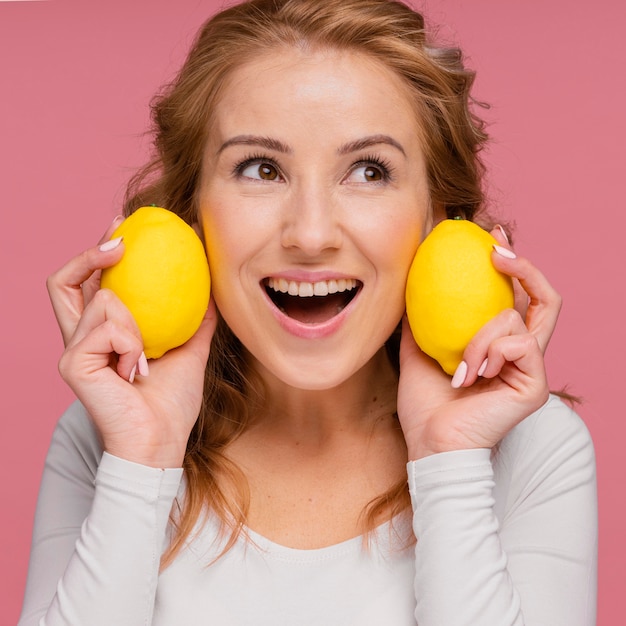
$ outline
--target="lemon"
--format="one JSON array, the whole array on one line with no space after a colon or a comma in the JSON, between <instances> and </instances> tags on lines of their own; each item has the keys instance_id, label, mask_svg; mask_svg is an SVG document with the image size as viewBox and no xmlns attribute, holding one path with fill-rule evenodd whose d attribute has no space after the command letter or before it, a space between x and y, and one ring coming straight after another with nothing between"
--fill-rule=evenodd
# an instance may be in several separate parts
<instances>
[{"instance_id":1,"label":"lemon","mask_svg":"<svg viewBox=\"0 0 626 626\"><path fill-rule=\"evenodd\" d=\"M208 264L203 245L193 228L172 212L159 207L150 206L137 209L113 233L112 238L123 236L125 251L121 260L115 265L102 271L101 287L111 289L131 311L141 333L147 358L158 358L169 350L185 343L198 330L208 305L210 290L210 278Z\"/></svg>"},{"instance_id":2,"label":"lemon","mask_svg":"<svg viewBox=\"0 0 626 626\"><path fill-rule=\"evenodd\" d=\"M514 297L511 279L494 268L491 259L492 245L498 243L490 234L474 223L466 220L448 219L439 223L424 240L419 247L409 271L406 290L406 307L410 328L417 344L424 352L439 362L445 372L452 375L463 358L463 352L472 338L481 327L504 309L514 307Z\"/></svg>"}]
</instances>

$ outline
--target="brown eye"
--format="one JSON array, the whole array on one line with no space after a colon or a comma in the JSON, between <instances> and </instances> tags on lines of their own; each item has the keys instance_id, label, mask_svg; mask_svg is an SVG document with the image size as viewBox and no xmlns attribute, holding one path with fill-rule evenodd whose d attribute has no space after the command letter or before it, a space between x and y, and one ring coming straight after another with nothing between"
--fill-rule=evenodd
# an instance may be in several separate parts
<instances>
[{"instance_id":1,"label":"brown eye","mask_svg":"<svg viewBox=\"0 0 626 626\"><path fill-rule=\"evenodd\" d=\"M365 167L363 174L364 178L369 181L377 181L382 180L383 177L379 169L372 167Z\"/></svg>"},{"instance_id":2,"label":"brown eye","mask_svg":"<svg viewBox=\"0 0 626 626\"><path fill-rule=\"evenodd\" d=\"M278 177L278 173L275 167L270 164L265 163L259 165L258 170L260 178L267 180L274 180Z\"/></svg>"},{"instance_id":3,"label":"brown eye","mask_svg":"<svg viewBox=\"0 0 626 626\"><path fill-rule=\"evenodd\" d=\"M384 169L375 165L369 164L362 164L364 165L359 165L352 170L347 178L347 182L358 183L374 183L384 181L388 178Z\"/></svg>"},{"instance_id":4,"label":"brown eye","mask_svg":"<svg viewBox=\"0 0 626 626\"><path fill-rule=\"evenodd\" d=\"M245 178L269 181L277 181L281 179L280 174L276 166L269 162L256 160L256 161L245 164L238 169L238 174Z\"/></svg>"}]
</instances>

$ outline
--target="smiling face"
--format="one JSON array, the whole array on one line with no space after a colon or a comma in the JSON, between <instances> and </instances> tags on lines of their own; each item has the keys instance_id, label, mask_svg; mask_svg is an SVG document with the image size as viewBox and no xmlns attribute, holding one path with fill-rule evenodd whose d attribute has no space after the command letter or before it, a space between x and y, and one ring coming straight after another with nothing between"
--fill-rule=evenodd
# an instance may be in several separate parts
<instances>
[{"instance_id":1,"label":"smiling face","mask_svg":"<svg viewBox=\"0 0 626 626\"><path fill-rule=\"evenodd\" d=\"M424 159L420 143L420 129L403 83L389 70L365 55L334 51L307 52L289 48L247 63L232 75L215 110L203 164L203 176L199 195L200 217L211 269L213 295L224 319L252 356L253 367L265 378L303 389L327 389L337 387L365 368L377 366L375 358L403 315L406 276L418 244L432 225Z\"/></svg>"}]
</instances>

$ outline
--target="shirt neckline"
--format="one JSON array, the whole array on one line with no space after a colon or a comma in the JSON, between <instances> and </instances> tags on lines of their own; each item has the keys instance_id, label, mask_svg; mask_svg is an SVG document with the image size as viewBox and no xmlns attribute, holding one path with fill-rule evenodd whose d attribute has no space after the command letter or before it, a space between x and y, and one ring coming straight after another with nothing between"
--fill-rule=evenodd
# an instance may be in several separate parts
<instances>
[{"instance_id":1,"label":"shirt neckline","mask_svg":"<svg viewBox=\"0 0 626 626\"><path fill-rule=\"evenodd\" d=\"M327 546L308 549L290 547L275 542L244 525L242 535L238 540L254 547L265 555L277 560L304 563L312 563L330 560L352 554L360 554L363 550L378 551L385 549L400 549L402 537L406 535L409 523L404 515L400 514L375 528L370 539L361 535Z\"/></svg>"}]
</instances>

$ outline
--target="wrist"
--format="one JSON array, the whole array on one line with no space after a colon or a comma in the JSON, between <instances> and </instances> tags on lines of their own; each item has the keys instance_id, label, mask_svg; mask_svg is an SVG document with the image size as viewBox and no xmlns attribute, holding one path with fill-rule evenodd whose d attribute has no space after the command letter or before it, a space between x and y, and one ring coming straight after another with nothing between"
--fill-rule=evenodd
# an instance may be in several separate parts
<instances>
[{"instance_id":1,"label":"wrist","mask_svg":"<svg viewBox=\"0 0 626 626\"><path fill-rule=\"evenodd\" d=\"M104 451L111 455L124 460L148 467L159 469L176 469L182 467L185 454L185 449L181 450L179 446L173 445L148 445L144 443L134 445L129 442L117 442L113 441L104 446Z\"/></svg>"},{"instance_id":2,"label":"wrist","mask_svg":"<svg viewBox=\"0 0 626 626\"><path fill-rule=\"evenodd\" d=\"M408 457L409 461L416 461L426 457L442 453L465 449L469 449L466 447L458 447L442 445L425 445L421 443L407 446L408 452Z\"/></svg>"},{"instance_id":3,"label":"wrist","mask_svg":"<svg viewBox=\"0 0 626 626\"><path fill-rule=\"evenodd\" d=\"M459 451L464 450L471 450L484 449L490 447L481 442L475 442L465 437L454 440L441 438L434 440L430 438L421 437L417 437L412 440L407 438L407 451L409 461L416 461L426 457L442 453Z\"/></svg>"}]
</instances>

